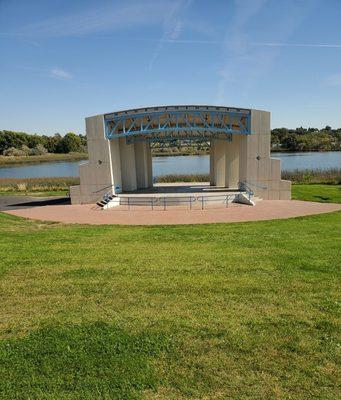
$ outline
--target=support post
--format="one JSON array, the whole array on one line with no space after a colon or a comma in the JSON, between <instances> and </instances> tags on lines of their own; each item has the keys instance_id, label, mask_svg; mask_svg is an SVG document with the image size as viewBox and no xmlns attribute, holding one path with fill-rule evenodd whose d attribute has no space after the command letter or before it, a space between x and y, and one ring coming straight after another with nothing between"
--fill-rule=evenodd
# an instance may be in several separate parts
<instances>
[{"instance_id":1,"label":"support post","mask_svg":"<svg viewBox=\"0 0 341 400\"><path fill-rule=\"evenodd\" d=\"M215 186L216 185L215 166L215 161L216 163L215 156L215 149L217 141L216 139L211 139L210 144L210 184L211 186Z\"/></svg>"},{"instance_id":2,"label":"support post","mask_svg":"<svg viewBox=\"0 0 341 400\"><path fill-rule=\"evenodd\" d=\"M149 143L144 141L142 142L134 142L135 154L136 173L137 185L137 189L143 189L149 187L149 173L150 175L149 168L150 168L149 161L149 156L148 152L150 152Z\"/></svg>"},{"instance_id":3,"label":"support post","mask_svg":"<svg viewBox=\"0 0 341 400\"><path fill-rule=\"evenodd\" d=\"M120 158L121 166L122 188L123 191L133 191L137 189L136 167L135 158L135 153L134 144L127 144L125 138L119 139L120 143Z\"/></svg>"},{"instance_id":4,"label":"support post","mask_svg":"<svg viewBox=\"0 0 341 400\"><path fill-rule=\"evenodd\" d=\"M240 135L232 135L232 141L226 143L226 153L225 158L226 156L225 163L226 163L225 168L226 168L225 175L225 187L236 189L238 187L239 177L239 153Z\"/></svg>"}]
</instances>

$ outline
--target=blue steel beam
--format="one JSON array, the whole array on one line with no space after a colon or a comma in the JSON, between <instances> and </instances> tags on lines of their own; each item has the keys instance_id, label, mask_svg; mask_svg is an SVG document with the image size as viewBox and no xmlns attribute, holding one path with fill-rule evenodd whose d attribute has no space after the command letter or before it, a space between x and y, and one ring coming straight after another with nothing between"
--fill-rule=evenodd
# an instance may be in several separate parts
<instances>
[{"instance_id":1,"label":"blue steel beam","mask_svg":"<svg viewBox=\"0 0 341 400\"><path fill-rule=\"evenodd\" d=\"M167 137L176 138L181 138L182 134L189 134L191 138L193 133L193 138L198 137L205 139L215 137L222 139L229 140L231 134L243 134L247 135L251 133L250 114L234 112L214 111L206 110L204 111L179 110L175 111L169 111L153 112L137 114L127 114L108 117L105 117L105 134L108 139L113 139L125 137L128 141L139 137L143 140L168 140ZM195 135L196 131L199 135Z\"/></svg>"}]
</instances>

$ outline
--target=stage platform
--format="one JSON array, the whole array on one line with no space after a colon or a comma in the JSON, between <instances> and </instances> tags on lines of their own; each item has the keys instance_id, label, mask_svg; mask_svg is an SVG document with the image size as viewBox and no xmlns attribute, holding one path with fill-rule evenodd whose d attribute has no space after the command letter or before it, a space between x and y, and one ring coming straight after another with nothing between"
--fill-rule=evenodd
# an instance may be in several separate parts
<instances>
[{"instance_id":1,"label":"stage platform","mask_svg":"<svg viewBox=\"0 0 341 400\"><path fill-rule=\"evenodd\" d=\"M225 195L233 193L239 193L238 188L230 189L223 187L210 186L210 184L206 182L184 182L178 183L155 183L152 188L142 189L137 190L132 192L127 192L119 194L119 197L123 198L126 197L149 197L172 196L177 197L189 195L193 196L194 195L200 196L203 195Z\"/></svg>"},{"instance_id":2,"label":"stage platform","mask_svg":"<svg viewBox=\"0 0 341 400\"><path fill-rule=\"evenodd\" d=\"M126 206L129 208L136 206L140 206L165 209L171 206L181 206L191 208L199 208L203 209L213 205L219 204L228 206L229 204L237 202L245 204L254 205L253 199L244 192L237 189L231 189L223 187L210 186L209 183L191 183L186 182L182 183L160 183L156 184L151 188L122 193L110 200L103 208L105 209L120 206Z\"/></svg>"}]
</instances>

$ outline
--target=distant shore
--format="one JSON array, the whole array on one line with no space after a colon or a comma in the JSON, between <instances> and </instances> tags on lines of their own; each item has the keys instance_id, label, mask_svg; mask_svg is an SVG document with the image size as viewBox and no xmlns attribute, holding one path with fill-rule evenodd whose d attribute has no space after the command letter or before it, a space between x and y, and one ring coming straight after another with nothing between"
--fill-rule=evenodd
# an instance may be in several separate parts
<instances>
[{"instance_id":1,"label":"distant shore","mask_svg":"<svg viewBox=\"0 0 341 400\"><path fill-rule=\"evenodd\" d=\"M51 162L66 161L73 161L88 160L88 153L73 153L63 154L49 153L43 155L21 156L0 156L0 167L11 165L22 164ZM165 151L163 152L155 150L152 150L152 156L155 157L195 156L209 155L209 151L176 151L178 152L170 151ZM298 152L289 151L284 149L273 149L270 153L291 153L293 154L298 153L302 153L302 151ZM322 153L325 151L317 151L313 153Z\"/></svg>"}]
</instances>

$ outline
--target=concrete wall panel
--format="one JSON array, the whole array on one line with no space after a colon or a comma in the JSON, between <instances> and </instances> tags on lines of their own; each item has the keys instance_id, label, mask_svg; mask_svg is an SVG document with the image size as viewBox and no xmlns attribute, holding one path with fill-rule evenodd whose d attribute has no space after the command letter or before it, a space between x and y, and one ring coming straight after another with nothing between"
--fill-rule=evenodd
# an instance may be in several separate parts
<instances>
[{"instance_id":1,"label":"concrete wall panel","mask_svg":"<svg viewBox=\"0 0 341 400\"><path fill-rule=\"evenodd\" d=\"M226 157L225 161L226 165L226 171L225 186L229 188L238 188L239 178L239 172L240 140L240 135L234 135L231 142L226 143Z\"/></svg>"},{"instance_id":2,"label":"concrete wall panel","mask_svg":"<svg viewBox=\"0 0 341 400\"><path fill-rule=\"evenodd\" d=\"M136 165L135 160L135 149L134 144L127 144L125 138L119 139L120 153L121 168L122 188L123 191L133 191L137 189Z\"/></svg>"},{"instance_id":3,"label":"concrete wall panel","mask_svg":"<svg viewBox=\"0 0 341 400\"><path fill-rule=\"evenodd\" d=\"M148 187L152 187L153 185L153 171L152 158L152 154L150 145L148 142L147 147L147 160L148 178Z\"/></svg>"},{"instance_id":4,"label":"concrete wall panel","mask_svg":"<svg viewBox=\"0 0 341 400\"><path fill-rule=\"evenodd\" d=\"M280 200L291 200L291 190L289 191L282 191L278 192L280 193Z\"/></svg>"},{"instance_id":5,"label":"concrete wall panel","mask_svg":"<svg viewBox=\"0 0 341 400\"><path fill-rule=\"evenodd\" d=\"M271 171L271 180L280 180L281 178L281 160L279 159L271 158L271 167L270 165Z\"/></svg>"},{"instance_id":6,"label":"concrete wall panel","mask_svg":"<svg viewBox=\"0 0 341 400\"><path fill-rule=\"evenodd\" d=\"M110 168L112 176L114 193L118 193L122 191L122 183L121 164L120 149L120 145L118 140L111 140L110 143L110 154L111 164Z\"/></svg>"},{"instance_id":7,"label":"concrete wall panel","mask_svg":"<svg viewBox=\"0 0 341 400\"><path fill-rule=\"evenodd\" d=\"M137 142L134 144L135 152L136 173L137 187L139 189L149 188L149 174L148 167L149 169L148 158L149 144L146 142Z\"/></svg>"},{"instance_id":8,"label":"concrete wall panel","mask_svg":"<svg viewBox=\"0 0 341 400\"><path fill-rule=\"evenodd\" d=\"M215 166L216 161L215 156L215 148L217 140L215 139L211 139L210 144L210 184L211 186L215 186L216 185Z\"/></svg>"}]
</instances>

